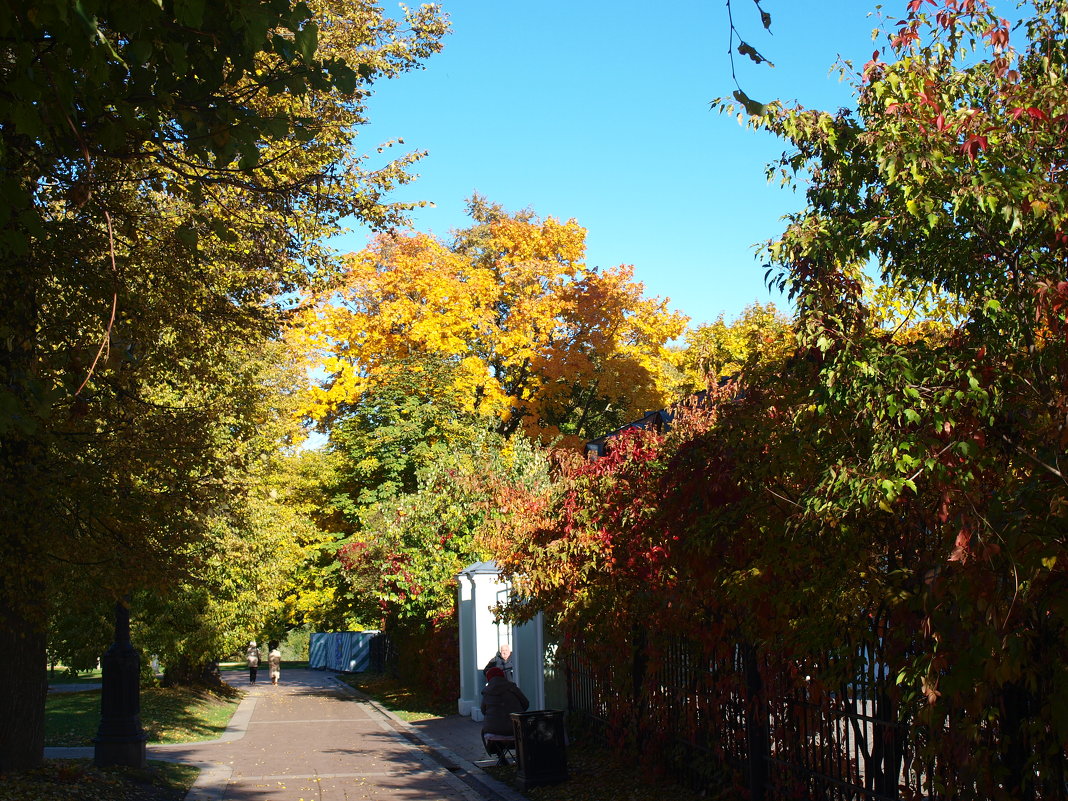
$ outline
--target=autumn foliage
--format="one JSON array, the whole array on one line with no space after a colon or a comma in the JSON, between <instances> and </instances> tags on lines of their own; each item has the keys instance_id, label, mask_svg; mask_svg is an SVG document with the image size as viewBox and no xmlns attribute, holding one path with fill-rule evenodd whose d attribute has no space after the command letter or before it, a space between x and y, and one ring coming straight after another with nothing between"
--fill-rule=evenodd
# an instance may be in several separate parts
<instances>
[{"instance_id":1,"label":"autumn foliage","mask_svg":"<svg viewBox=\"0 0 1068 801\"><path fill-rule=\"evenodd\" d=\"M305 411L313 419L327 422L344 416L345 410L387 377L395 365L426 356L448 365L453 379L438 390L442 402L467 412L495 418L497 430L506 435L519 431L547 443L564 434L575 443L665 402L666 343L681 332L684 317L668 310L664 300L646 297L629 266L600 270L584 265L585 231L573 220L540 219L529 212L509 214L477 197L470 204L475 225L459 233L451 246L425 234L380 235L368 248L349 257L344 281L315 297L291 339L328 377L309 391Z\"/></svg>"},{"instance_id":2,"label":"autumn foliage","mask_svg":"<svg viewBox=\"0 0 1068 801\"><path fill-rule=\"evenodd\" d=\"M0 462L0 644L7 658L0 690L0 772L31 767L42 759L47 626L67 617L72 647L91 645L71 606L85 613L151 592L151 611L139 604L145 622L160 621L149 642L167 661L223 656L279 605L269 594L287 574L308 533L306 523L270 484L275 452L291 433L277 407L284 379L274 347L295 291L324 281L337 268L325 243L345 216L379 227L402 224L409 205L386 204L383 193L412 178L408 170L419 154L368 160L353 143L373 82L405 72L439 49L449 23L433 5L392 16L369 0L233 0L141 3L136 0L22 0L4 4L0 19Z\"/></svg>"},{"instance_id":3,"label":"autumn foliage","mask_svg":"<svg viewBox=\"0 0 1068 801\"><path fill-rule=\"evenodd\" d=\"M742 120L782 136L790 148L777 168L807 187L807 205L768 248L775 282L791 295L798 312L794 349L748 366L692 410L679 410L670 431L624 431L598 463L567 462L552 493L511 493L519 522L493 541L499 558L528 598L513 614L549 609L561 623L561 653L576 655L614 689L604 696L611 729L635 746L671 748L655 735L656 672L674 642L682 641L709 666L723 665L738 642L762 654L765 685L786 681L794 697L842 699L869 657L883 667L879 712L906 726L908 743L890 755L878 790L898 798L1063 798L1068 714L1068 551L1068 484L1064 472L1068 430L1068 189L1068 68L1064 4L1031 3L1018 51L1008 23L984 2L910 2L904 20L886 26L885 43L856 77L858 108L833 114L777 104L745 109ZM874 308L863 274L873 264L881 284L915 300L890 314ZM788 722L796 741L825 742L802 718Z\"/></svg>"}]
</instances>

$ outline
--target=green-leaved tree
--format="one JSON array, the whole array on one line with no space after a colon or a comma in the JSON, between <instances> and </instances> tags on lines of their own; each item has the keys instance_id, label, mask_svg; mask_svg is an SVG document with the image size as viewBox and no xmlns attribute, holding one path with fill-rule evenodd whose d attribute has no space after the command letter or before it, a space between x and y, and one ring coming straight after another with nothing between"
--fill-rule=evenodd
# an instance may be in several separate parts
<instances>
[{"instance_id":1,"label":"green-leaved tree","mask_svg":"<svg viewBox=\"0 0 1068 801\"><path fill-rule=\"evenodd\" d=\"M5 2L0 6L0 341L0 644L6 656L0 690L0 772L29 767L42 759L46 622L53 606L88 593L114 600L139 587L161 587L190 576L197 552L232 495L243 492L263 377L250 367L285 320L290 293L331 273L333 260L320 243L349 214L381 226L400 221L405 209L384 203L383 193L409 178L406 169L418 153L372 166L351 145L373 82L413 67L437 48L446 24L432 5L392 20L375 4L358 0L230 0L147 4L128 0Z\"/></svg>"}]
</instances>

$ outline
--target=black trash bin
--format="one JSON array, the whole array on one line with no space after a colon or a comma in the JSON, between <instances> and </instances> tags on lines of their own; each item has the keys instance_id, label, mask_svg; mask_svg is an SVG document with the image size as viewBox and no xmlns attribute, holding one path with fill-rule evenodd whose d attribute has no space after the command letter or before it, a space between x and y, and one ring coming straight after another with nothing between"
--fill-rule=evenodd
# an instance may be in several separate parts
<instances>
[{"instance_id":1,"label":"black trash bin","mask_svg":"<svg viewBox=\"0 0 1068 801\"><path fill-rule=\"evenodd\" d=\"M558 783L566 780L568 776L564 727L564 712L555 710L545 710L533 712L512 713L511 718L514 732L518 765L517 785L521 793L533 787Z\"/></svg>"}]
</instances>

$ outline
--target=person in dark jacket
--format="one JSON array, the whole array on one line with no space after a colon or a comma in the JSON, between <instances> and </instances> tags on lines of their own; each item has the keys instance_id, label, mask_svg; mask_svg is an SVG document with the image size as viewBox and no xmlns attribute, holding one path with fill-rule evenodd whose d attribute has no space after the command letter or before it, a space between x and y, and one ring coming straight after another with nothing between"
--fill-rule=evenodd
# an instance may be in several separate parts
<instances>
[{"instance_id":1,"label":"person in dark jacket","mask_svg":"<svg viewBox=\"0 0 1068 801\"><path fill-rule=\"evenodd\" d=\"M503 670L498 667L489 667L486 671L487 683L482 691L481 710L484 716L482 735L490 734L513 735L513 730L510 714L525 711L529 708L529 701L520 688L513 682L506 678ZM483 741L488 753L495 756L499 755L495 748L486 742L483 736Z\"/></svg>"},{"instance_id":2,"label":"person in dark jacket","mask_svg":"<svg viewBox=\"0 0 1068 801\"><path fill-rule=\"evenodd\" d=\"M508 643L504 643L500 647L498 651L485 667L483 671L488 682L488 671L494 667L500 668L504 673L505 678L510 681L514 681L514 666L511 658L512 654L512 649Z\"/></svg>"}]
</instances>

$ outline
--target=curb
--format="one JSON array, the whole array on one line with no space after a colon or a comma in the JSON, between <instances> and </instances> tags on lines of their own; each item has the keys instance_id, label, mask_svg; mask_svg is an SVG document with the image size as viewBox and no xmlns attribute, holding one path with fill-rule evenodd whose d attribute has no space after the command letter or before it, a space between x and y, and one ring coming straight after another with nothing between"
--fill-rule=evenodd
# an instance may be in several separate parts
<instances>
[{"instance_id":1,"label":"curb","mask_svg":"<svg viewBox=\"0 0 1068 801\"><path fill-rule=\"evenodd\" d=\"M328 677L344 691L359 698L392 722L393 725L402 730L407 738L418 743L435 752L446 767L457 766L469 777L503 801L530 801L525 797L509 786L497 780L463 757L421 732L365 694L347 684L335 675Z\"/></svg>"},{"instance_id":2,"label":"curb","mask_svg":"<svg viewBox=\"0 0 1068 801\"><path fill-rule=\"evenodd\" d=\"M200 773L185 796L184 801L219 801L223 798L233 772L232 766L210 762L197 762L168 757L167 751L187 748L190 743L160 745L150 747L149 754L160 760L192 765L200 768ZM257 696L246 695L239 704L223 734L215 740L199 741L196 745L239 741L244 737L257 702Z\"/></svg>"}]
</instances>

